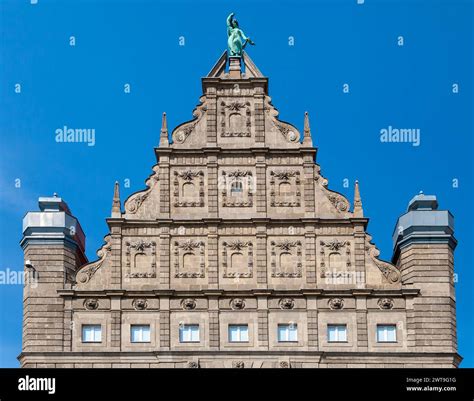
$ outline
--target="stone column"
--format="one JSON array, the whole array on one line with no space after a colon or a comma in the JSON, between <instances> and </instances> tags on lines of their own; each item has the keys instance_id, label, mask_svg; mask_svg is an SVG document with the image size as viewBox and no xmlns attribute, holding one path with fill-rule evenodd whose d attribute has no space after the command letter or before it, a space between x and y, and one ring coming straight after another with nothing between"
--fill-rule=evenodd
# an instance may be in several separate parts
<instances>
[{"instance_id":1,"label":"stone column","mask_svg":"<svg viewBox=\"0 0 474 401\"><path fill-rule=\"evenodd\" d=\"M319 349L318 330L318 317L317 302L317 298L313 296L307 296L307 304L308 338L308 346L311 351L317 350Z\"/></svg>"},{"instance_id":2,"label":"stone column","mask_svg":"<svg viewBox=\"0 0 474 401\"><path fill-rule=\"evenodd\" d=\"M305 257L306 279L306 283L310 288L314 288L317 281L316 272L316 240L315 227L311 225L306 225L305 230Z\"/></svg>"},{"instance_id":3,"label":"stone column","mask_svg":"<svg viewBox=\"0 0 474 401\"><path fill-rule=\"evenodd\" d=\"M218 175L217 154L210 154L207 158L207 186L208 212L208 216L212 218L218 218Z\"/></svg>"},{"instance_id":4,"label":"stone column","mask_svg":"<svg viewBox=\"0 0 474 401\"><path fill-rule=\"evenodd\" d=\"M111 347L116 349L116 351L121 349L121 335L122 323L121 300L121 295L114 295L109 298L111 298L111 323L110 327L111 333Z\"/></svg>"},{"instance_id":5,"label":"stone column","mask_svg":"<svg viewBox=\"0 0 474 401\"><path fill-rule=\"evenodd\" d=\"M257 264L256 268L257 280L257 288L267 288L267 242L266 225L257 225L256 230L257 230L256 237L256 246Z\"/></svg>"},{"instance_id":6,"label":"stone column","mask_svg":"<svg viewBox=\"0 0 474 401\"><path fill-rule=\"evenodd\" d=\"M219 315L219 311L218 298L216 297L209 296L209 339L209 346L211 350L219 350L220 344L220 338Z\"/></svg>"},{"instance_id":7,"label":"stone column","mask_svg":"<svg viewBox=\"0 0 474 401\"><path fill-rule=\"evenodd\" d=\"M364 227L364 222L366 221L365 218L362 222L358 220L354 222L354 248L355 270L355 284L357 288L365 288L366 282L366 260L365 239L366 235Z\"/></svg>"},{"instance_id":8,"label":"stone column","mask_svg":"<svg viewBox=\"0 0 474 401\"><path fill-rule=\"evenodd\" d=\"M314 172L315 168L314 159L314 154L304 156L303 166L304 182L304 197L305 217L309 218L314 217L315 213L315 201Z\"/></svg>"},{"instance_id":9,"label":"stone column","mask_svg":"<svg viewBox=\"0 0 474 401\"><path fill-rule=\"evenodd\" d=\"M159 249L160 249L159 255L160 261L159 271L160 279L160 285L166 288L170 288L170 239L169 226L162 225L161 229Z\"/></svg>"},{"instance_id":10,"label":"stone column","mask_svg":"<svg viewBox=\"0 0 474 401\"><path fill-rule=\"evenodd\" d=\"M269 341L268 312L268 301L267 296L257 296L257 302L258 324L258 347L268 349L269 347Z\"/></svg>"},{"instance_id":11,"label":"stone column","mask_svg":"<svg viewBox=\"0 0 474 401\"><path fill-rule=\"evenodd\" d=\"M263 87L256 87L254 95L254 112L255 134L255 142L265 144L265 120L264 99L265 97Z\"/></svg>"},{"instance_id":12,"label":"stone column","mask_svg":"<svg viewBox=\"0 0 474 401\"><path fill-rule=\"evenodd\" d=\"M206 104L207 108L206 113L206 128L207 142L209 146L215 146L217 142L217 108L216 87L208 87L206 94Z\"/></svg>"},{"instance_id":13,"label":"stone column","mask_svg":"<svg viewBox=\"0 0 474 401\"><path fill-rule=\"evenodd\" d=\"M121 258L122 248L122 239L121 228L120 223L116 223L109 219L107 221L109 225L111 232L111 241L110 239L111 250L110 255L112 268L111 275L111 289L120 289L122 286L122 262Z\"/></svg>"},{"instance_id":14,"label":"stone column","mask_svg":"<svg viewBox=\"0 0 474 401\"><path fill-rule=\"evenodd\" d=\"M169 296L160 296L160 319L159 323L160 337L160 350L170 350L170 307ZM178 333L174 333L174 335L178 336Z\"/></svg>"},{"instance_id":15,"label":"stone column","mask_svg":"<svg viewBox=\"0 0 474 401\"><path fill-rule=\"evenodd\" d=\"M256 157L256 197L256 206L257 214L261 217L266 217L267 208L266 185L267 180L266 177L266 160L264 154L257 154Z\"/></svg>"},{"instance_id":16,"label":"stone column","mask_svg":"<svg viewBox=\"0 0 474 401\"><path fill-rule=\"evenodd\" d=\"M218 244L217 225L208 225L208 273L209 277L208 282L208 288L213 289L217 289L219 286L219 266Z\"/></svg>"},{"instance_id":17,"label":"stone column","mask_svg":"<svg viewBox=\"0 0 474 401\"><path fill-rule=\"evenodd\" d=\"M170 218L170 172L169 155L160 155L159 160L159 183L160 205L160 214L162 214L163 218Z\"/></svg>"},{"instance_id":18,"label":"stone column","mask_svg":"<svg viewBox=\"0 0 474 401\"><path fill-rule=\"evenodd\" d=\"M358 352L364 352L368 351L368 332L367 309L367 297L370 293L370 291L366 292L360 292L354 293L356 300L356 322L357 328L356 328Z\"/></svg>"}]
</instances>

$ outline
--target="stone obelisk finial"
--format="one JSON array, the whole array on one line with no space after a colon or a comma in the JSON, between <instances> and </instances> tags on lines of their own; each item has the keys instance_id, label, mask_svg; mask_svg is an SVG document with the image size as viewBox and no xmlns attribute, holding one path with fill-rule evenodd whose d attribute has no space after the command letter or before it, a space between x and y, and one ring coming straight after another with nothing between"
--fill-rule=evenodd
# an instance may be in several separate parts
<instances>
[{"instance_id":1,"label":"stone obelisk finial","mask_svg":"<svg viewBox=\"0 0 474 401\"><path fill-rule=\"evenodd\" d=\"M303 145L310 146L312 146L311 130L310 127L309 116L308 112L305 112L304 123L304 128Z\"/></svg>"},{"instance_id":2,"label":"stone obelisk finial","mask_svg":"<svg viewBox=\"0 0 474 401\"><path fill-rule=\"evenodd\" d=\"M114 191L113 202L112 206L111 217L114 218L121 218L121 205L119 191L119 185L118 181L115 182Z\"/></svg>"},{"instance_id":3,"label":"stone obelisk finial","mask_svg":"<svg viewBox=\"0 0 474 401\"><path fill-rule=\"evenodd\" d=\"M162 119L162 124L161 128L160 137L159 147L163 148L164 147L168 147L169 145L168 132L167 125L167 121L166 114L167 113L163 112Z\"/></svg>"},{"instance_id":4,"label":"stone obelisk finial","mask_svg":"<svg viewBox=\"0 0 474 401\"><path fill-rule=\"evenodd\" d=\"M355 181L354 196L354 212L353 210L354 217L364 217L363 215L363 211L361 198L360 193L358 180Z\"/></svg>"}]
</instances>

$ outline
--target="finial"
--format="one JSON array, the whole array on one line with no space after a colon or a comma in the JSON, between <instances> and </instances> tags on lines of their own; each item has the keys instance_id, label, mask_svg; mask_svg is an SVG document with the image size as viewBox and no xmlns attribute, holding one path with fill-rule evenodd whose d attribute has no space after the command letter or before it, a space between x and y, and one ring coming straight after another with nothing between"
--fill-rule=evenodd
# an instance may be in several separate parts
<instances>
[{"instance_id":1,"label":"finial","mask_svg":"<svg viewBox=\"0 0 474 401\"><path fill-rule=\"evenodd\" d=\"M363 217L363 211L362 204L359 187L359 183L357 179L355 182L354 195L354 209L353 211L354 217Z\"/></svg>"},{"instance_id":2,"label":"finial","mask_svg":"<svg viewBox=\"0 0 474 401\"><path fill-rule=\"evenodd\" d=\"M423 191L421 189L419 192L419 195L423 195Z\"/></svg>"},{"instance_id":3,"label":"finial","mask_svg":"<svg viewBox=\"0 0 474 401\"><path fill-rule=\"evenodd\" d=\"M168 132L167 125L167 121L166 114L167 113L163 112L162 119L162 123L160 136L160 140L159 147L168 147L169 145Z\"/></svg>"},{"instance_id":4,"label":"finial","mask_svg":"<svg viewBox=\"0 0 474 401\"><path fill-rule=\"evenodd\" d=\"M53 197L58 197L58 195L55 191L53 194Z\"/></svg>"},{"instance_id":5,"label":"finial","mask_svg":"<svg viewBox=\"0 0 474 401\"><path fill-rule=\"evenodd\" d=\"M304 123L304 129L303 144L308 146L312 146L311 130L310 128L309 115L307 111L305 112Z\"/></svg>"},{"instance_id":6,"label":"finial","mask_svg":"<svg viewBox=\"0 0 474 401\"><path fill-rule=\"evenodd\" d=\"M111 217L114 218L121 218L121 205L119 191L119 185L118 181L116 181L114 187L114 191L112 208Z\"/></svg>"}]
</instances>

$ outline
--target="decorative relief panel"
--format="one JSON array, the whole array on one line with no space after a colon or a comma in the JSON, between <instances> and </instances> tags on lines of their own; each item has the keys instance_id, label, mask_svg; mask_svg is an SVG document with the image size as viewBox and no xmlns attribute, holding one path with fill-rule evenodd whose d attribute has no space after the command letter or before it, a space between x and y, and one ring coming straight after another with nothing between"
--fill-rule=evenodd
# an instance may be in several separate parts
<instances>
[{"instance_id":1,"label":"decorative relief panel","mask_svg":"<svg viewBox=\"0 0 474 401\"><path fill-rule=\"evenodd\" d=\"M148 242L141 239L133 243L127 241L125 244L126 246L126 277L133 278L152 278L156 277L156 242L152 241Z\"/></svg>"},{"instance_id":2,"label":"decorative relief panel","mask_svg":"<svg viewBox=\"0 0 474 401\"><path fill-rule=\"evenodd\" d=\"M291 170L273 171L270 171L270 205L273 207L297 207L301 206L301 189L300 172Z\"/></svg>"},{"instance_id":3,"label":"decorative relief panel","mask_svg":"<svg viewBox=\"0 0 474 401\"><path fill-rule=\"evenodd\" d=\"M191 239L186 239L188 240L174 242L174 263L175 277L180 278L201 278L205 277L205 245L203 241L195 241Z\"/></svg>"},{"instance_id":4,"label":"decorative relief panel","mask_svg":"<svg viewBox=\"0 0 474 401\"><path fill-rule=\"evenodd\" d=\"M341 269L346 270L345 268L351 266L351 258L350 241L341 241L336 238L326 241L320 240L320 275L322 278L327 277L332 277L336 274L344 274L336 271Z\"/></svg>"},{"instance_id":5,"label":"decorative relief panel","mask_svg":"<svg viewBox=\"0 0 474 401\"><path fill-rule=\"evenodd\" d=\"M245 171L237 170L229 172L222 171L222 179L221 183L222 189L221 193L222 195L222 207L249 207L253 206L253 194L255 186L254 185L253 176L251 171Z\"/></svg>"},{"instance_id":6,"label":"decorative relief panel","mask_svg":"<svg viewBox=\"0 0 474 401\"><path fill-rule=\"evenodd\" d=\"M271 276L274 277L297 278L302 277L302 244L300 240L292 241L286 239L281 241L271 241Z\"/></svg>"},{"instance_id":7,"label":"decorative relief panel","mask_svg":"<svg viewBox=\"0 0 474 401\"><path fill-rule=\"evenodd\" d=\"M220 101L220 125L221 137L251 137L251 117L250 102L239 101L235 99L229 102Z\"/></svg>"},{"instance_id":8,"label":"decorative relief panel","mask_svg":"<svg viewBox=\"0 0 474 401\"><path fill-rule=\"evenodd\" d=\"M200 170L199 171L189 170L185 170L183 171L174 171L173 189L174 203L173 203L175 207L204 207L204 172Z\"/></svg>"},{"instance_id":9,"label":"decorative relief panel","mask_svg":"<svg viewBox=\"0 0 474 401\"><path fill-rule=\"evenodd\" d=\"M249 241L234 240L232 241L226 241L222 242L222 262L223 278L251 278L253 275L253 243Z\"/></svg>"}]
</instances>

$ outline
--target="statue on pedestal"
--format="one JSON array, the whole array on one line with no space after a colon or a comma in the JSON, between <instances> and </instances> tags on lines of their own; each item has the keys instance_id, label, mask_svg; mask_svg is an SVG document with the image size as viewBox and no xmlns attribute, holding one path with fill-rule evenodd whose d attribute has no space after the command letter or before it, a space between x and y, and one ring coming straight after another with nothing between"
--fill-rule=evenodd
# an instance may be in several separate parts
<instances>
[{"instance_id":1,"label":"statue on pedestal","mask_svg":"<svg viewBox=\"0 0 474 401\"><path fill-rule=\"evenodd\" d=\"M234 17L234 13L231 13L227 19L228 48L228 57L242 57L243 51L248 42L251 46L256 44L248 37L244 33L239 27L238 22Z\"/></svg>"}]
</instances>

